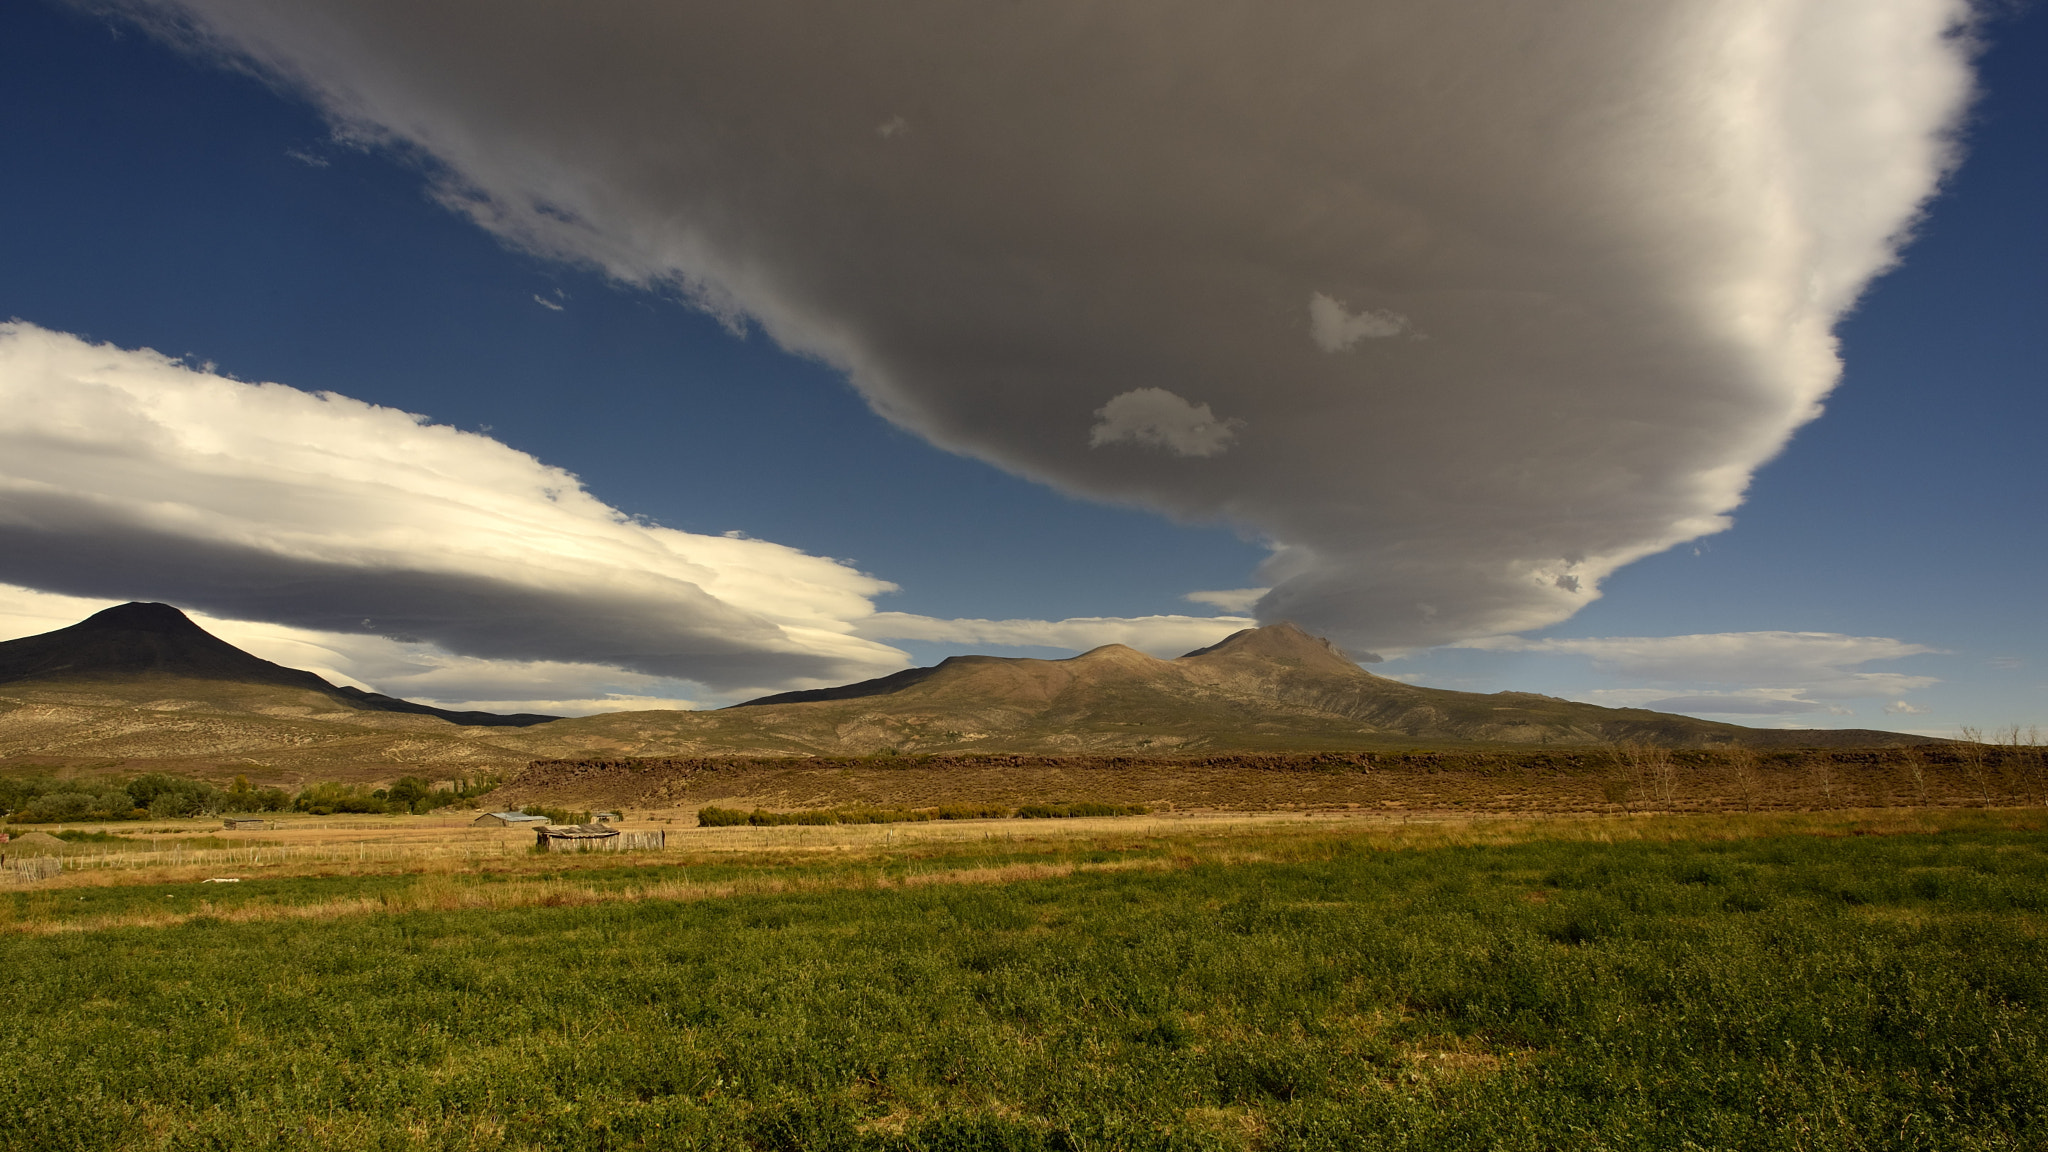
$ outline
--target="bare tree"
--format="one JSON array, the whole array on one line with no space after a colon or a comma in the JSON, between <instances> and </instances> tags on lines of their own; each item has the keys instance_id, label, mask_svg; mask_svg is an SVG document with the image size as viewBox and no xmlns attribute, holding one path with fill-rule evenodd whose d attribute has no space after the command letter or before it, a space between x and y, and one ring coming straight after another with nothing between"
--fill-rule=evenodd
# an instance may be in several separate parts
<instances>
[{"instance_id":1,"label":"bare tree","mask_svg":"<svg viewBox=\"0 0 2048 1152\"><path fill-rule=\"evenodd\" d=\"M1834 766L1830 757L1820 754L1811 758L1809 764L1812 776L1821 789L1824 800L1824 807L1830 808L1834 807L1833 789L1835 781Z\"/></svg>"},{"instance_id":2,"label":"bare tree","mask_svg":"<svg viewBox=\"0 0 2048 1152\"><path fill-rule=\"evenodd\" d=\"M1901 749L1901 757L1914 783L1920 807L1926 807L1929 801L1925 773L1925 760L1919 749L1911 747Z\"/></svg>"},{"instance_id":3,"label":"bare tree","mask_svg":"<svg viewBox=\"0 0 2048 1152\"><path fill-rule=\"evenodd\" d=\"M1759 771L1759 758L1754 750L1744 745L1729 745L1725 751L1739 798L1747 811L1754 812L1761 792L1761 783Z\"/></svg>"},{"instance_id":4,"label":"bare tree","mask_svg":"<svg viewBox=\"0 0 2048 1152\"><path fill-rule=\"evenodd\" d=\"M1626 814L1631 811L1630 802L1640 784L1640 776L1633 751L1636 746L1631 740L1607 745L1605 749L1610 763L1610 770L1602 781L1602 794L1607 801L1620 806Z\"/></svg>"},{"instance_id":5,"label":"bare tree","mask_svg":"<svg viewBox=\"0 0 2048 1152\"><path fill-rule=\"evenodd\" d=\"M1975 786L1985 807L1991 806L1990 782L1982 730L1966 726L1959 729L1960 740L1952 745L1965 774Z\"/></svg>"},{"instance_id":6,"label":"bare tree","mask_svg":"<svg viewBox=\"0 0 2048 1152\"><path fill-rule=\"evenodd\" d=\"M2022 789L2042 804L2048 805L2048 789L2044 789L2044 768L2040 729L2032 725L2024 731L2016 724L2008 727L2003 735L2005 758L2013 773L2020 779Z\"/></svg>"}]
</instances>

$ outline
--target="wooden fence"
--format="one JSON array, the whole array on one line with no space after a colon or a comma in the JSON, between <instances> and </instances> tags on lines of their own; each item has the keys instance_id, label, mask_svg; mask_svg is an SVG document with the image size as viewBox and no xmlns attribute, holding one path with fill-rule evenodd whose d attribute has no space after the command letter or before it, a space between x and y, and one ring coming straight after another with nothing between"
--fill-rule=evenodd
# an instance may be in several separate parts
<instances>
[{"instance_id":1,"label":"wooden fence","mask_svg":"<svg viewBox=\"0 0 2048 1152\"><path fill-rule=\"evenodd\" d=\"M63 861L56 855L8 855L0 865L0 882L18 884L51 878L63 870Z\"/></svg>"}]
</instances>

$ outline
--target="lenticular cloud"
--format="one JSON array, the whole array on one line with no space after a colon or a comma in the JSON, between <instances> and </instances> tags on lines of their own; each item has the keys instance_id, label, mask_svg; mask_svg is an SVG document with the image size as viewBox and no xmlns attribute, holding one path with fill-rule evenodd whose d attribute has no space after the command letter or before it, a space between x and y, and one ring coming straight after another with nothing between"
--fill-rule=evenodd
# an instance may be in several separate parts
<instances>
[{"instance_id":1,"label":"lenticular cloud","mask_svg":"<svg viewBox=\"0 0 2048 1152\"><path fill-rule=\"evenodd\" d=\"M1951 160L1945 136L1969 92L1961 0L1593 0L1541 5L1512 0L1186 0L1130 3L789 0L508 5L495 0L136 0L126 5L172 38L258 68L317 99L345 129L432 157L445 201L517 245L684 293L705 308L842 367L880 413L934 441L1085 496L1233 522L1274 542L1260 618L1288 617L1359 648L1413 646L1538 627L1570 616L1618 565L1725 526L1754 469L1816 412L1839 372L1830 329L1879 271Z\"/></svg>"},{"instance_id":2,"label":"lenticular cloud","mask_svg":"<svg viewBox=\"0 0 2048 1152\"><path fill-rule=\"evenodd\" d=\"M494 440L337 395L231 380L146 350L128 352L17 322L0 324L0 582L105 599L164 599L234 620L257 620L346 637L391 637L473 658L598 666L729 689L804 680L824 684L901 667L901 651L851 634L887 584L838 562L765 541L688 533L631 520L585 492L575 477Z\"/></svg>"}]
</instances>

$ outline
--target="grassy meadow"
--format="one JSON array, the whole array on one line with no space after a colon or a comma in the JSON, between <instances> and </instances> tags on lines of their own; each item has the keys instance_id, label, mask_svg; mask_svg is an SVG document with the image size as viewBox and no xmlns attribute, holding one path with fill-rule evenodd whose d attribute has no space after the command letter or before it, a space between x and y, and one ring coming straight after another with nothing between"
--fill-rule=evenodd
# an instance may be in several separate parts
<instances>
[{"instance_id":1,"label":"grassy meadow","mask_svg":"<svg viewBox=\"0 0 2048 1152\"><path fill-rule=\"evenodd\" d=\"M0 1148L1404 1149L2048 1148L2048 815L2036 810L1625 819L1120 833L1112 820L1042 839L860 841L840 852L771 828L752 852L513 860L462 869L249 872L233 886L186 877L83 876L0 894Z\"/></svg>"}]
</instances>

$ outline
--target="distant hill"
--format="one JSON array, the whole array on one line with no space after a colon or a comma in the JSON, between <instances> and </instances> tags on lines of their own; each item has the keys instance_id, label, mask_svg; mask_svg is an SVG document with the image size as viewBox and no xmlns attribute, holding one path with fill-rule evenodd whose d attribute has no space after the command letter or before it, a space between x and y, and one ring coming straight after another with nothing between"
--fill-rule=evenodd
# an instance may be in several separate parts
<instances>
[{"instance_id":1,"label":"distant hill","mask_svg":"<svg viewBox=\"0 0 2048 1152\"><path fill-rule=\"evenodd\" d=\"M1816 746L1917 742L1917 737L1865 730L1761 730L1641 709L1614 709L1521 692L1479 694L1415 686L1369 673L1328 642L1285 623L1239 631L1217 644L1169 661L1119 645L1104 646L1065 661L968 656L858 684L768 696L734 707L777 714L758 723L792 733L830 731L842 740L863 730L892 731L902 737L893 744L952 751L983 743L1011 751L1167 750L1322 748L1398 743L1589 744L1633 740L1675 745L1728 744Z\"/></svg>"},{"instance_id":2,"label":"distant hill","mask_svg":"<svg viewBox=\"0 0 2048 1152\"><path fill-rule=\"evenodd\" d=\"M1373 675L1328 643L1287 624L1244 630L1213 646L1167 661L1115 644L1062 660L965 656L853 685L772 695L720 710L623 712L568 719L440 709L346 687L253 656L209 634L172 606L136 603L118 606L57 632L0 643L0 762L126 770L157 767L203 775L246 774L260 781L387 778L410 772L508 771L535 759L724 756L842 756L881 753L1173 756L1437 747L1588 745L1634 740L1664 744L1847 747L1927 742L1918 737L1872 730L1758 730L1640 709L1612 709L1527 693L1478 694L1421 687Z\"/></svg>"},{"instance_id":3,"label":"distant hill","mask_svg":"<svg viewBox=\"0 0 2048 1152\"><path fill-rule=\"evenodd\" d=\"M29 682L46 684L140 682L146 685L172 680L293 689L325 695L348 709L431 716L466 726L531 726L560 718L555 716L446 710L331 683L311 672L288 668L254 656L206 632L176 607L159 603L132 602L101 611L72 627L0 643L0 686Z\"/></svg>"}]
</instances>

